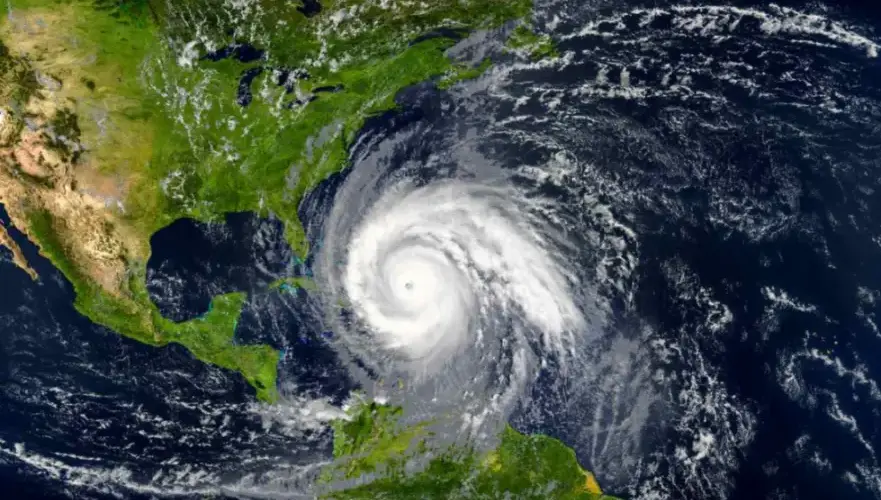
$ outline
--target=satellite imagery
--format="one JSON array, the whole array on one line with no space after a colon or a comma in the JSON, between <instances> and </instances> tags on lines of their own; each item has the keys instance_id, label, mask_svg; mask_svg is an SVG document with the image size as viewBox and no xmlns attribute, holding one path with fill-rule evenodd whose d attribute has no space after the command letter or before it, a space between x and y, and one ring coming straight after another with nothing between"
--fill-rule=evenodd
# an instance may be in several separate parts
<instances>
[{"instance_id":1,"label":"satellite imagery","mask_svg":"<svg viewBox=\"0 0 881 500\"><path fill-rule=\"evenodd\" d=\"M329 500L881 500L881 220L881 4L872 1L508 0L6 0L0 24L0 498L12 500L316 499Z\"/></svg>"}]
</instances>

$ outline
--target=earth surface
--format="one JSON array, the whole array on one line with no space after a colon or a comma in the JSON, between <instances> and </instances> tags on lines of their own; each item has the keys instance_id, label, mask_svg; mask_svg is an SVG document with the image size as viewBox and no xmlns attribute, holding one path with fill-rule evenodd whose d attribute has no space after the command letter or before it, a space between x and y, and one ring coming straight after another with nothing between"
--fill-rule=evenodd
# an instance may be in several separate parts
<instances>
[{"instance_id":1,"label":"earth surface","mask_svg":"<svg viewBox=\"0 0 881 500\"><path fill-rule=\"evenodd\" d=\"M3 31L4 118L22 116L14 135L3 135L4 172L0 192L0 481L13 498L597 498L715 500L881 498L881 365L874 359L881 343L881 90L881 9L856 4L549 1L482 17L458 7L422 15L406 2L382 2L385 18L354 1L150 3L72 2L85 21L110 13L100 32L127 47L149 32L150 42L114 67L77 58L77 71L48 48L39 53L14 33L83 48L99 38L88 30L55 36L66 21L51 18L54 2L11 2ZM87 235L100 230L123 251L104 260L92 256ZM114 179L114 202L88 204L101 185L96 179ZM361 45L331 42L361 29L370 34ZM70 106L76 125L63 134L58 120ZM314 22L318 34L275 35ZM311 60L297 51L316 40ZM150 141L149 151L123 156Z\"/></svg>"}]
</instances>

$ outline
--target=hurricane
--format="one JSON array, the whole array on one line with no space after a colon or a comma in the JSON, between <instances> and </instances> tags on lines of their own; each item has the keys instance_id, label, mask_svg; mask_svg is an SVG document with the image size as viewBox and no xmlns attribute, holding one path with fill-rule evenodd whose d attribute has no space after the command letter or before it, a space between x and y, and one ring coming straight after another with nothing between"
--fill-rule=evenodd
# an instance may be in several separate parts
<instances>
[{"instance_id":1,"label":"hurricane","mask_svg":"<svg viewBox=\"0 0 881 500\"><path fill-rule=\"evenodd\" d=\"M881 237L878 233L880 78L878 29L844 8L670 4L648 9L618 2L539 1L529 25L554 43L554 55L540 58L508 44L512 26L469 34L445 52L457 64L486 69L474 78L444 86L443 75L394 94L396 109L372 115L351 134L344 169L327 176L297 207L310 248L305 259L295 256L274 214L237 215L247 231L211 221L191 270L172 264L185 250L157 248L147 274L150 297L166 318L194 319L192 303L238 289L249 293L234 339L239 345L268 344L279 351L277 405L256 403L237 374L200 363L177 345L159 353L65 318L38 314L50 299L25 287L0 325L45 324L9 338L22 388L8 396L19 422L34 420L47 442L0 436L0 453L97 493L185 496L194 492L240 498L312 498L322 468L333 461L332 424L358 398L402 407L402 426L430 421L434 444L464 443L492 451L503 426L560 439L611 494L633 500L845 497L881 499L881 465L876 448L881 379L872 355L879 347ZM58 428L73 442L87 442L104 460L79 459L74 447L53 453ZM214 117L211 103L171 88L181 108ZM154 243L198 241L178 226L158 232ZM245 264L203 262L244 245ZM261 101L273 82L254 90L253 101L274 113L302 113ZM346 126L342 121L310 137L310 149ZM267 285L293 276L311 285L285 290ZM61 351L60 375L41 371ZM132 391L152 397L132 413ZM123 457L116 444L123 438L138 444ZM333 86L314 101L345 95ZM297 186L297 160L292 158L290 186Z\"/></svg>"},{"instance_id":2,"label":"hurricane","mask_svg":"<svg viewBox=\"0 0 881 500\"><path fill-rule=\"evenodd\" d=\"M576 348L589 337L588 321L581 303L585 295L580 272L571 266L572 240L545 216L551 200L519 190L486 161L472 169L460 166L452 175L420 179L405 167L389 177L387 160L366 152L364 163L379 162L382 169L364 168L347 175L344 185L335 193L333 207L322 226L315 275L333 311L332 320L344 348L383 379L402 378L417 392L429 394L448 408L464 407L477 430L489 414L504 417L528 386L536 368L550 362L563 368L575 359Z\"/></svg>"},{"instance_id":3,"label":"hurricane","mask_svg":"<svg viewBox=\"0 0 881 500\"><path fill-rule=\"evenodd\" d=\"M572 300L564 269L550 242L537 233L537 225L525 221L511 192L452 183L410 190L404 187L387 192L367 213L348 244L348 258L345 266L344 289L359 316L378 336L385 347L402 352L429 368L446 361L458 351L481 342L483 331L490 335L492 327L483 317L499 313L520 314L542 339L546 347L560 349L567 333L580 326L580 313Z\"/></svg>"}]
</instances>

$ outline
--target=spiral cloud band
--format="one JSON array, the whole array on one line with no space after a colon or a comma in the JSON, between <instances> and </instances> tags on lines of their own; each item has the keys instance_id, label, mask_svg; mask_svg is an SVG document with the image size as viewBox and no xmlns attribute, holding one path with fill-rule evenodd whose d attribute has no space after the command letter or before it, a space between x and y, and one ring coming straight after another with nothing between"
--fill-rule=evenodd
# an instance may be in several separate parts
<instances>
[{"instance_id":1,"label":"spiral cloud band","mask_svg":"<svg viewBox=\"0 0 881 500\"><path fill-rule=\"evenodd\" d=\"M349 243L343 285L354 310L386 349L395 351L412 360L421 360L423 368L437 368L451 356L474 343L480 343L490 323L486 320L502 314L522 316L548 349L558 349L565 345L565 336L582 323L581 314L571 298L569 278L559 265L550 241L537 230L515 203L517 195L509 190L457 182L442 182L415 189L400 186L385 193L363 216Z\"/></svg>"}]
</instances>

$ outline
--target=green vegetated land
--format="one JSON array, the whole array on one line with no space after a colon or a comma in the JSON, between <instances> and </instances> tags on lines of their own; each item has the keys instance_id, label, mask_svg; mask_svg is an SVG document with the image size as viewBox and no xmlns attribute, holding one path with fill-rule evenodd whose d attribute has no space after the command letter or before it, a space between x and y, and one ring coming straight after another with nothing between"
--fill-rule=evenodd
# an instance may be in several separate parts
<instances>
[{"instance_id":1,"label":"green vegetated land","mask_svg":"<svg viewBox=\"0 0 881 500\"><path fill-rule=\"evenodd\" d=\"M239 371L256 390L258 398L265 401L274 401L277 397L275 382L278 355L274 349L265 345L240 346L233 344L234 331L245 300L245 295L241 293L226 294L214 298L207 313L201 317L187 322L177 323L162 317L158 309L147 295L144 275L131 276L129 288L140 295L137 300L147 311L132 310L129 301L118 300L94 288L94 284L80 275L75 265L66 258L63 245L58 239L52 227L52 219L44 212L33 212L31 222L32 235L40 243L42 251L74 285L77 296L77 308L87 314L102 318L104 325L119 333L151 345L160 346L173 342L183 345L197 358L224 368ZM136 322L146 320L150 322L144 325Z\"/></svg>"},{"instance_id":2,"label":"green vegetated land","mask_svg":"<svg viewBox=\"0 0 881 500\"><path fill-rule=\"evenodd\" d=\"M275 280L267 286L271 290L279 290L290 293L294 293L298 289L302 289L308 291L313 291L317 290L317 286L313 279L308 277L286 277Z\"/></svg>"},{"instance_id":3,"label":"green vegetated land","mask_svg":"<svg viewBox=\"0 0 881 500\"><path fill-rule=\"evenodd\" d=\"M10 0L10 14L0 21L9 53L28 61L34 75L50 75L61 87L52 95L70 109L71 125L79 131L85 156L96 165L93 174L125 186L123 201L104 207L109 221L102 230L125 244L127 279L112 291L92 278L97 273L77 257L77 241L59 236L64 223L49 205L32 204L28 233L75 287L77 309L98 324L150 345L182 344L201 360L242 373L263 401L275 401L277 353L271 347L234 345L232 339L244 296L234 294L216 298L211 313L180 324L163 319L147 295L144 280L150 235L183 216L203 221L219 221L229 212L250 211L282 220L288 243L302 257L309 249L297 210L304 196L327 177L347 167L347 150L367 118L395 107L394 97L402 88L432 79L442 88L484 72L489 60L474 68L451 61L443 52L455 43L454 37L531 16L531 0L435 0L431 2L375 2L371 0L324 0L320 12L308 14L297 1L261 0L232 4L218 0L183 0L172 2L145 0ZM255 57L242 57L244 43L260 53Z\"/></svg>"},{"instance_id":4,"label":"green vegetated land","mask_svg":"<svg viewBox=\"0 0 881 500\"><path fill-rule=\"evenodd\" d=\"M453 445L441 450L432 449L428 442L432 436L428 423L411 426L400 426L401 408L365 402L350 409L350 420L336 422L334 426L334 450L335 464L323 478L325 483L361 478L361 484L324 494L322 498L340 500L363 499L379 500L448 499L488 499L510 498L544 500L616 500L602 492L593 475L581 468L572 450L557 440L541 435L525 436L509 426L501 433L499 447L483 456L468 446ZM405 472L406 462L413 456L431 457L419 472Z\"/></svg>"},{"instance_id":5,"label":"green vegetated land","mask_svg":"<svg viewBox=\"0 0 881 500\"><path fill-rule=\"evenodd\" d=\"M532 60L546 59L553 59L559 57L559 52L554 44L553 40L546 34L537 34L528 24L524 23L517 26L511 34L507 42L507 48L514 50L526 52Z\"/></svg>"}]
</instances>

